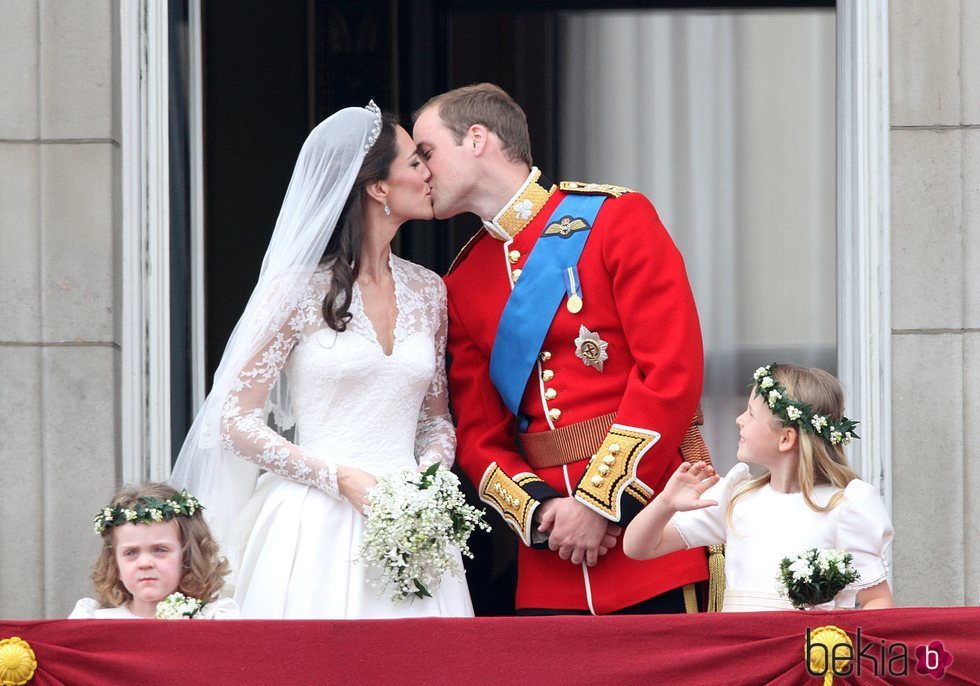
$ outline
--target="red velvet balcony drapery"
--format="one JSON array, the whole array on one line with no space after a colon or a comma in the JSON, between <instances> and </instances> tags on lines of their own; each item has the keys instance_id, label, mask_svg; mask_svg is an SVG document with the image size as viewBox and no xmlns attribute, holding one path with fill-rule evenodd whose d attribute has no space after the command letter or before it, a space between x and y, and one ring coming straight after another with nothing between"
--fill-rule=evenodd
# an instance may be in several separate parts
<instances>
[{"instance_id":1,"label":"red velvet balcony drapery","mask_svg":"<svg viewBox=\"0 0 980 686\"><path fill-rule=\"evenodd\" d=\"M955 608L912 608L881 611L786 612L668 616L369 620L357 621L138 621L102 620L0 621L0 640L16 636L28 641L39 663L31 685L210 684L457 684L697 684L822 684L808 673L804 657L808 629L832 624L848 632L857 653L848 676L834 678L834 684L980 684L980 608ZM932 645L938 651L937 639L954 660L939 677L917 673L916 647Z\"/></svg>"}]
</instances>

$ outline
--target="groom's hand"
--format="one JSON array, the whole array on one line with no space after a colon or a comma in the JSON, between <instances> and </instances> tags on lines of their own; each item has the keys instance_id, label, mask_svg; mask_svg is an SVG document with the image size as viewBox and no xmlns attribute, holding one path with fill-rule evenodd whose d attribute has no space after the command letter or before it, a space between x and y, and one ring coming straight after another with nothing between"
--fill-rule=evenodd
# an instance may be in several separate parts
<instances>
[{"instance_id":1,"label":"groom's hand","mask_svg":"<svg viewBox=\"0 0 980 686\"><path fill-rule=\"evenodd\" d=\"M606 554L616 543L617 538L622 530L618 525L614 524L570 497L550 499L541 505L538 531L549 532L549 549L558 552L560 558L577 565L585 561L588 566L595 566L599 556Z\"/></svg>"}]
</instances>

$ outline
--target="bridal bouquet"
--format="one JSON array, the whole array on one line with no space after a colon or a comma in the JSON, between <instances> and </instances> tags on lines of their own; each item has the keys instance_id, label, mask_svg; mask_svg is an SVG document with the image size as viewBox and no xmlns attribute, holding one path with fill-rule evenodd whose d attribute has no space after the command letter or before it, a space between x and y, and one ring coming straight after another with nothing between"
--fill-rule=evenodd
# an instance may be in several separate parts
<instances>
[{"instance_id":1,"label":"bridal bouquet","mask_svg":"<svg viewBox=\"0 0 980 686\"><path fill-rule=\"evenodd\" d=\"M205 605L205 603L197 599L186 596L180 592L176 592L157 603L155 618L160 619L191 619L198 615Z\"/></svg>"},{"instance_id":2,"label":"bridal bouquet","mask_svg":"<svg viewBox=\"0 0 980 686\"><path fill-rule=\"evenodd\" d=\"M379 575L371 582L380 588L379 596L391 585L391 600L397 604L409 597L430 597L446 571L459 578L463 573L454 554L454 548L469 557L473 557L467 543L470 535L477 527L489 531L490 527L483 519L483 512L466 503L455 474L439 467L438 462L422 472L408 469L383 476L372 490L367 514L366 529L358 560L376 569Z\"/></svg>"},{"instance_id":3,"label":"bridal bouquet","mask_svg":"<svg viewBox=\"0 0 980 686\"><path fill-rule=\"evenodd\" d=\"M803 609L832 601L838 593L847 586L860 578L860 574L853 566L853 555L839 550L824 550L813 548L793 558L783 558L777 580L781 595L788 598L796 609Z\"/></svg>"}]
</instances>

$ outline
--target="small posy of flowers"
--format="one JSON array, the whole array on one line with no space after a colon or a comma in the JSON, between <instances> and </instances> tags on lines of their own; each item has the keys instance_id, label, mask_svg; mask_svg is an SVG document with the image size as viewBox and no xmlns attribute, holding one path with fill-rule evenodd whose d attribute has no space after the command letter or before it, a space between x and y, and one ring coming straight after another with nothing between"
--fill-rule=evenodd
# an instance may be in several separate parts
<instances>
[{"instance_id":1,"label":"small posy of flowers","mask_svg":"<svg viewBox=\"0 0 980 686\"><path fill-rule=\"evenodd\" d=\"M160 619L192 619L196 617L200 618L200 612L205 607L206 603L194 598L186 596L178 591L157 603L155 618Z\"/></svg>"},{"instance_id":2,"label":"small posy of flowers","mask_svg":"<svg viewBox=\"0 0 980 686\"><path fill-rule=\"evenodd\" d=\"M835 445L846 445L859 436L854 431L858 422L845 417L835 420L827 416L814 412L810 406L787 397L785 388L777 383L772 372L778 366L774 363L757 369L753 376L755 393L763 398L772 412L787 426L796 425L803 431L820 437Z\"/></svg>"},{"instance_id":3,"label":"small posy of flowers","mask_svg":"<svg viewBox=\"0 0 980 686\"><path fill-rule=\"evenodd\" d=\"M842 551L812 548L794 557L787 557L782 559L776 580L780 595L789 599L798 610L831 602L841 590L861 577L853 565L853 554Z\"/></svg>"},{"instance_id":4,"label":"small posy of flowers","mask_svg":"<svg viewBox=\"0 0 980 686\"><path fill-rule=\"evenodd\" d=\"M473 557L467 543L470 534L477 528L489 531L490 527L483 519L483 512L467 504L459 487L458 477L437 463L423 471L406 469L381 477L371 491L364 537L357 560L369 567L373 576L369 581L379 589L379 597L389 589L391 599L396 605L408 598L430 597L447 571L461 579L463 572L455 555L456 549L468 557Z\"/></svg>"},{"instance_id":5,"label":"small posy of flowers","mask_svg":"<svg viewBox=\"0 0 980 686\"><path fill-rule=\"evenodd\" d=\"M154 523L168 521L177 516L192 516L198 511L204 509L197 500L185 490L165 500L155 498L140 498L132 508L126 508L119 505L105 507L94 518L94 533L101 535L110 527L132 522L141 523Z\"/></svg>"}]
</instances>

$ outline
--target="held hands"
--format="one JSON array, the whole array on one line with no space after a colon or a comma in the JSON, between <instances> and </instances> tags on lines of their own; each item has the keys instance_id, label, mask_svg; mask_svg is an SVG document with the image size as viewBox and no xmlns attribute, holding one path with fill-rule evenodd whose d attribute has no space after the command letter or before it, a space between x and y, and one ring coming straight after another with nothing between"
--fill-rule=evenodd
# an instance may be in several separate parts
<instances>
[{"instance_id":1,"label":"held hands","mask_svg":"<svg viewBox=\"0 0 980 686\"><path fill-rule=\"evenodd\" d=\"M558 552L560 558L577 565L584 561L590 567L595 565L599 557L605 554L616 545L617 538L622 532L621 527L611 522L570 497L549 499L539 507L540 518L538 528L542 532L549 532L549 549Z\"/></svg>"},{"instance_id":2,"label":"held hands","mask_svg":"<svg viewBox=\"0 0 980 686\"><path fill-rule=\"evenodd\" d=\"M344 465L337 465L337 482L340 493L353 505L355 509L363 515L365 506L369 504L370 499L368 491L377 484L377 479L372 474L357 468Z\"/></svg>"},{"instance_id":3,"label":"held hands","mask_svg":"<svg viewBox=\"0 0 980 686\"><path fill-rule=\"evenodd\" d=\"M667 507L674 511L686 511L700 509L718 505L717 501L700 499L704 492L721 478L714 472L713 468L701 461L692 464L683 462L670 478L658 497Z\"/></svg>"}]
</instances>

